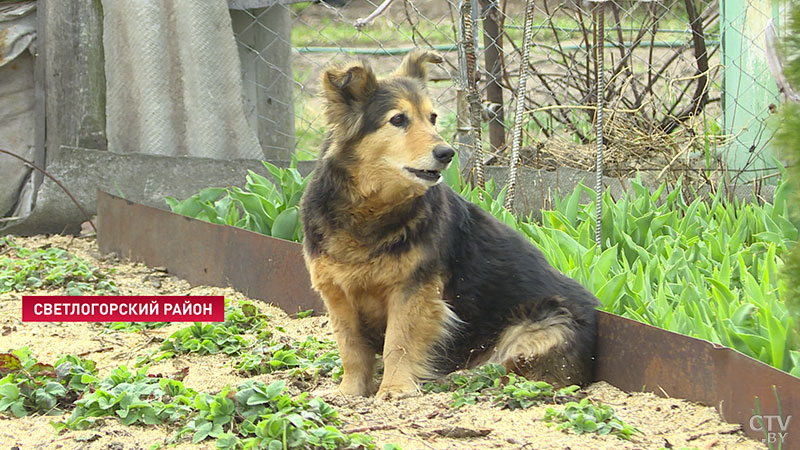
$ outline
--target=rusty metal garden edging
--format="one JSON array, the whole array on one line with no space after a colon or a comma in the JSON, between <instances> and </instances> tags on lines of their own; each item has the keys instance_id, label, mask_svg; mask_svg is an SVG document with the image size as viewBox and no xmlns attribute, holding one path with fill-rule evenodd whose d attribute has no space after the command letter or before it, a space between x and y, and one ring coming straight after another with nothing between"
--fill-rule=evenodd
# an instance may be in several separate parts
<instances>
[{"instance_id":1,"label":"rusty metal garden edging","mask_svg":"<svg viewBox=\"0 0 800 450\"><path fill-rule=\"evenodd\" d=\"M145 263L150 266L165 267L169 273L184 279L193 284L225 287L230 286L249 297L273 303L290 313L311 309L318 313L325 311L322 301L311 288L308 273L298 244L237 228L214 224L128 201L98 190L97 210L98 214L98 244L102 254L115 252L119 257Z\"/></svg>"}]
</instances>

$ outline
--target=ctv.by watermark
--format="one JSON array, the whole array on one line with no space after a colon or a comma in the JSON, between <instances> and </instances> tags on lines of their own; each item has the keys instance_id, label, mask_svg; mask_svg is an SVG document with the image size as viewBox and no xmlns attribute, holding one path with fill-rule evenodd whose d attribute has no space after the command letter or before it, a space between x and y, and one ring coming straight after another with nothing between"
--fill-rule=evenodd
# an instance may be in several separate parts
<instances>
[{"instance_id":1,"label":"ctv.by watermark","mask_svg":"<svg viewBox=\"0 0 800 450\"><path fill-rule=\"evenodd\" d=\"M785 416L775 415L754 415L750 418L749 425L752 431L763 433L765 437L760 440L766 444L783 444L788 436L787 430L792 416L790 415Z\"/></svg>"}]
</instances>

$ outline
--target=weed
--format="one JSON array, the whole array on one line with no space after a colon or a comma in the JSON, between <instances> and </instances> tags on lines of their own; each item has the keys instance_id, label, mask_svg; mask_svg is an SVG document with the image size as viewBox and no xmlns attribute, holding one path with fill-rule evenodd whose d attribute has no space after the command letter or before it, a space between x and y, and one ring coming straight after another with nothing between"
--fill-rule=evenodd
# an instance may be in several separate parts
<instances>
[{"instance_id":1,"label":"weed","mask_svg":"<svg viewBox=\"0 0 800 450\"><path fill-rule=\"evenodd\" d=\"M762 413L760 399L757 395L755 398L755 408L753 411L753 416L756 420L764 434L762 441L766 443L769 450L782 450L784 440L784 436L779 436L779 439L774 439L775 436L770 436L770 426L765 426ZM780 432L785 433L784 426L788 426L791 416L784 416L782 403L777 391L777 387L772 385L773 394L775 398L777 407L777 416L779 419L779 424L781 428Z\"/></svg>"},{"instance_id":2,"label":"weed","mask_svg":"<svg viewBox=\"0 0 800 450\"><path fill-rule=\"evenodd\" d=\"M296 318L300 318L300 319L309 317L314 314L314 310L312 309L309 309L305 310L299 310L296 314Z\"/></svg>"}]
</instances>

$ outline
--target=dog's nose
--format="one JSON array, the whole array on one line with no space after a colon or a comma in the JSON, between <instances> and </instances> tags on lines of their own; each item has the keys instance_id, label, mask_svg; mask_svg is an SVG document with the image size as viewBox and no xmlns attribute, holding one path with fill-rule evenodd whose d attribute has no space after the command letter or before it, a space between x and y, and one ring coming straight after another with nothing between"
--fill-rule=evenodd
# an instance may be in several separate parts
<instances>
[{"instance_id":1,"label":"dog's nose","mask_svg":"<svg viewBox=\"0 0 800 450\"><path fill-rule=\"evenodd\" d=\"M450 146L444 145L437 145L433 150L433 155L436 160L444 164L446 164L450 162L455 154L454 150Z\"/></svg>"}]
</instances>

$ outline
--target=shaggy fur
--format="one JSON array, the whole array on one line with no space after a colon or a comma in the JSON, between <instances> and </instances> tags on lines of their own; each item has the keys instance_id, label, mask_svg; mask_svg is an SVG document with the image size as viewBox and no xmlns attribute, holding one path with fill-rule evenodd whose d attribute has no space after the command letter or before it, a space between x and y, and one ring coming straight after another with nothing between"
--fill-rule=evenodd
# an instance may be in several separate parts
<instances>
[{"instance_id":1,"label":"shaggy fur","mask_svg":"<svg viewBox=\"0 0 800 450\"><path fill-rule=\"evenodd\" d=\"M373 395L376 354L383 355L384 371L378 394L383 398L416 392L419 380L489 362L499 363L528 377L562 385L591 382L596 337L595 296L550 266L540 251L515 232L441 183L440 172L448 166L454 152L435 131L436 114L424 88L427 63L442 62L435 53L419 51L411 53L393 75L379 80L363 62L327 69L322 77L329 134L319 162L302 202L305 258L314 288L319 291L327 306L345 370L340 390L347 395Z\"/></svg>"}]
</instances>

